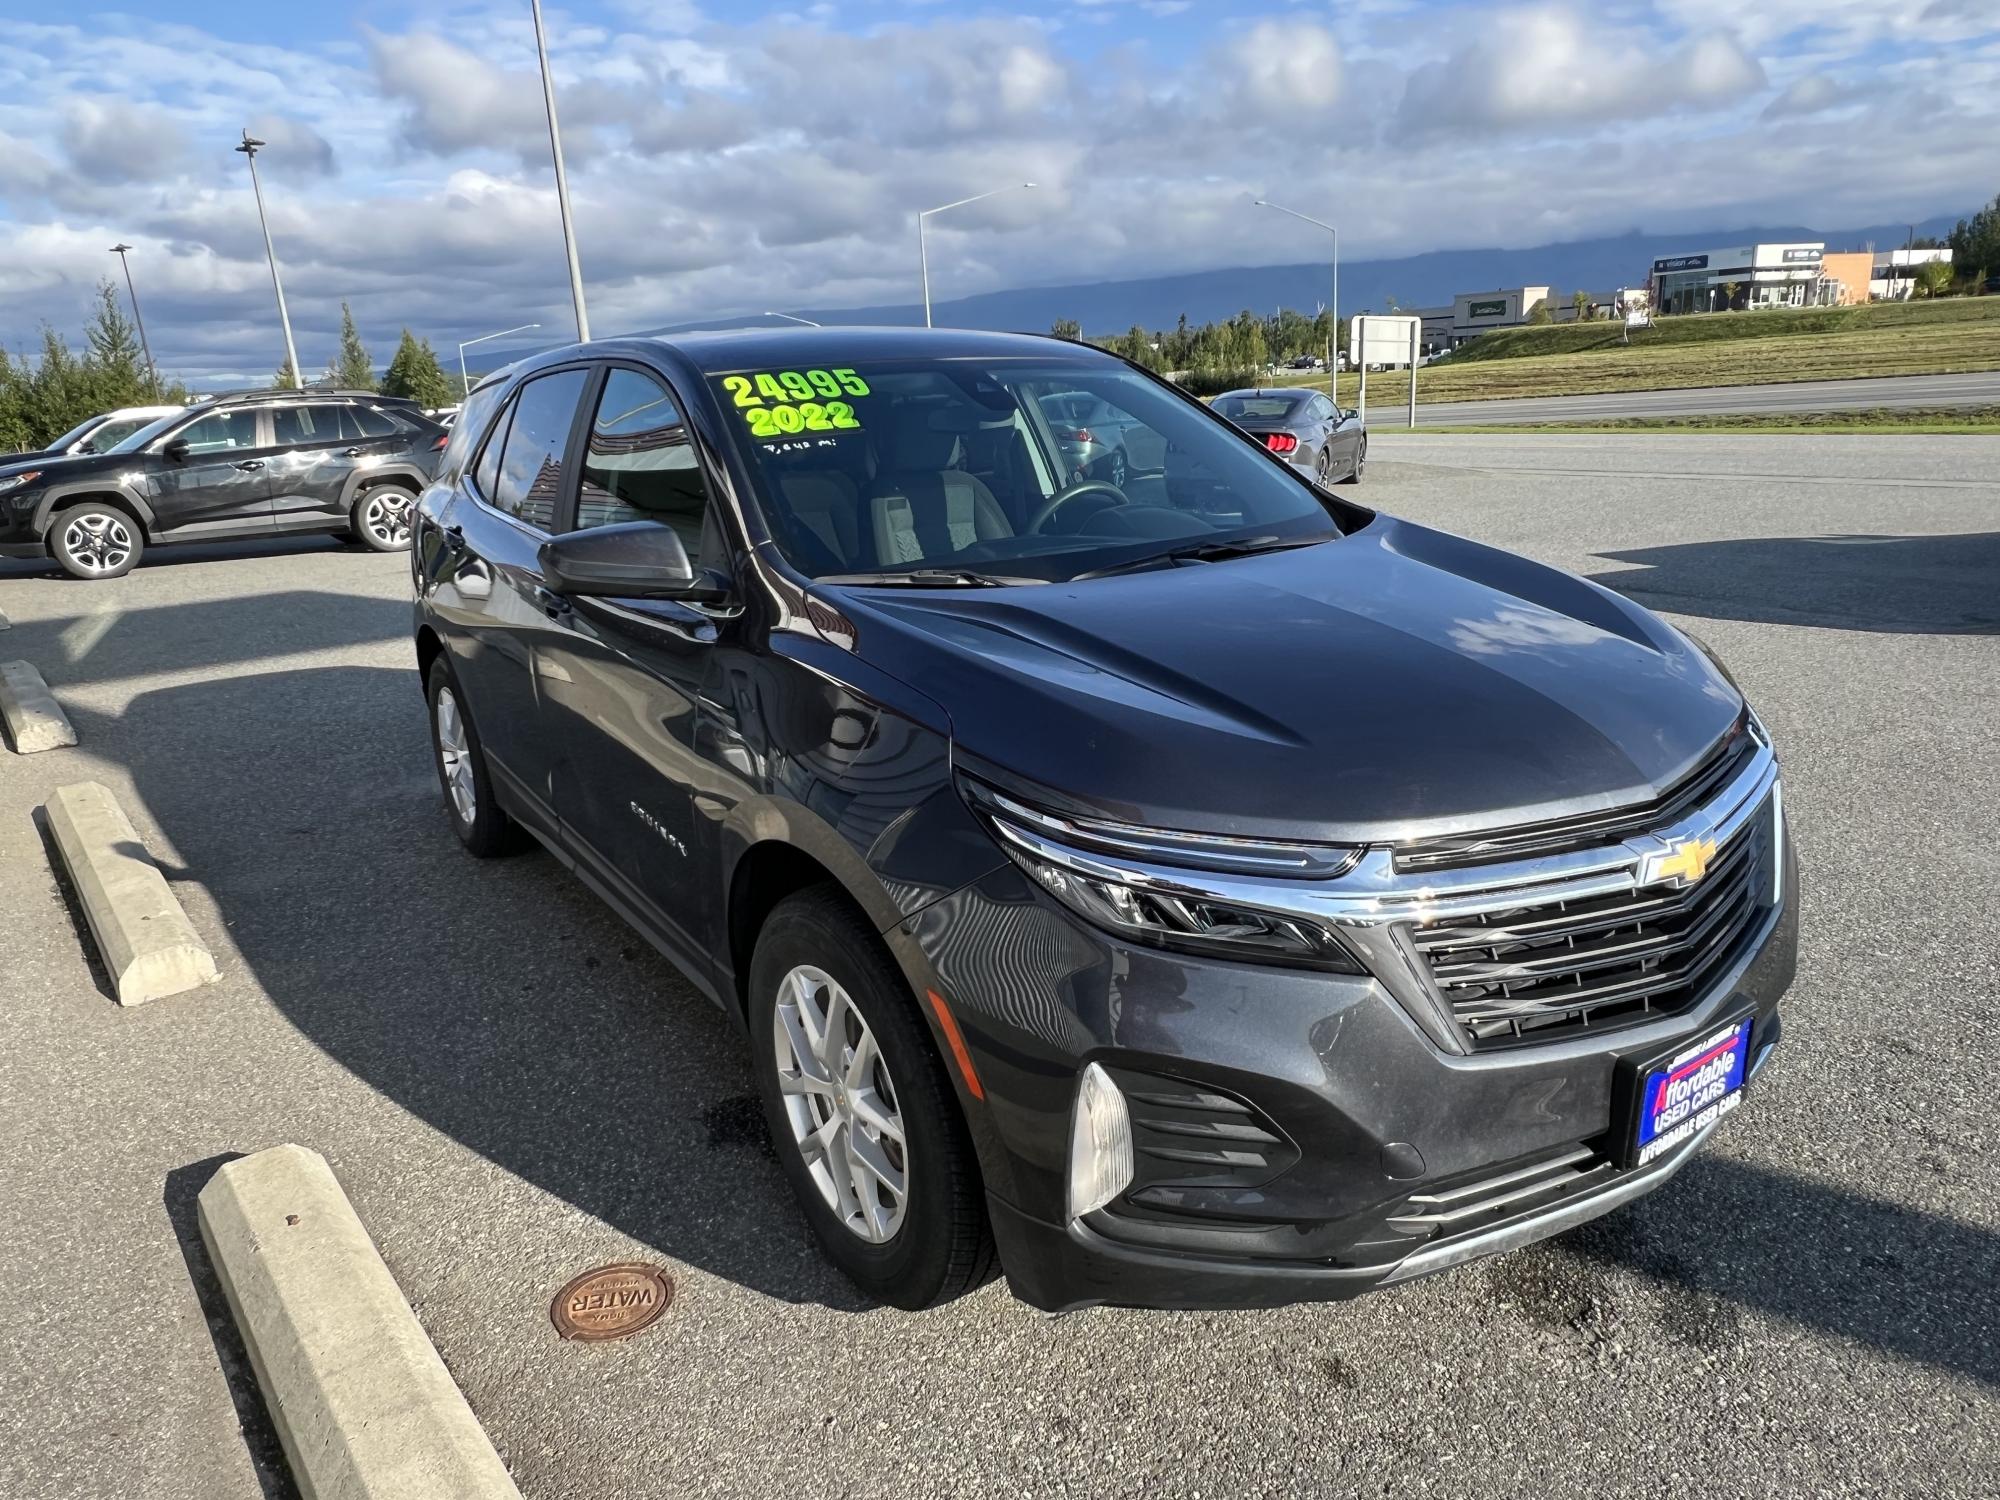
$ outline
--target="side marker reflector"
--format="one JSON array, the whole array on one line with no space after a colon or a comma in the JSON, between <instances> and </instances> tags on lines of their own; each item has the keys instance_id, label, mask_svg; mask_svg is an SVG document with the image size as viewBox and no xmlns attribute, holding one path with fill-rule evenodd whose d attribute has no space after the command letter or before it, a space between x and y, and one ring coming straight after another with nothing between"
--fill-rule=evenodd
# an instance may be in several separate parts
<instances>
[{"instance_id":1,"label":"side marker reflector","mask_svg":"<svg viewBox=\"0 0 2000 1500\"><path fill-rule=\"evenodd\" d=\"M984 1092L975 1070L959 1026L943 998L936 991L927 991L927 998L938 1019L957 1066L971 1095L983 1102Z\"/></svg>"}]
</instances>

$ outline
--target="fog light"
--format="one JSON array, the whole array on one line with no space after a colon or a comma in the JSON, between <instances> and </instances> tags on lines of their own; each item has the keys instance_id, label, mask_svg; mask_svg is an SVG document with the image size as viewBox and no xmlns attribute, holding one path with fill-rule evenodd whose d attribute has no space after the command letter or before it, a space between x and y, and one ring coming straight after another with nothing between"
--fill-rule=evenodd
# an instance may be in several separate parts
<instances>
[{"instance_id":1,"label":"fog light","mask_svg":"<svg viewBox=\"0 0 2000 1500\"><path fill-rule=\"evenodd\" d=\"M1134 1171L1131 1129L1126 1100L1108 1074L1094 1062L1081 1073L1073 1117L1069 1161L1068 1200L1069 1216L1073 1220L1105 1206L1131 1183Z\"/></svg>"}]
</instances>

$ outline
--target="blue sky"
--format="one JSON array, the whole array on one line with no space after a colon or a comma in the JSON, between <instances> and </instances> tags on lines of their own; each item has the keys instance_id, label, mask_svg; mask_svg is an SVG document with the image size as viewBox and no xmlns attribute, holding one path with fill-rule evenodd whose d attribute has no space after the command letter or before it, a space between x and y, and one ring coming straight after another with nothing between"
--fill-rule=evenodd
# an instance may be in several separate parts
<instances>
[{"instance_id":1,"label":"blue sky","mask_svg":"<svg viewBox=\"0 0 2000 1500\"><path fill-rule=\"evenodd\" d=\"M1250 207L1262 195L1340 220L1349 258L1485 245L1518 246L1639 229L1666 235L1765 221L1849 225L1966 212L2000 192L2000 10L1994 0L1532 0L1521 5L1402 0L1041 0L969 5L937 0L852 0L802 5L756 0L549 0L547 11L593 324L601 332L757 310L913 301L915 212L1008 181L1040 185L933 221L932 272L940 298L1012 286L1308 260L1325 251L1315 232ZM260 163L304 362L326 361L344 298L382 355L405 324L439 343L529 320L563 331L568 300L526 0L324 0L311 4L165 0L120 11L85 0L0 0L0 343L33 344L42 319L74 331L111 242L126 239L161 364L202 381L269 373L278 356L261 241L235 134L245 124L271 143Z\"/></svg>"}]
</instances>

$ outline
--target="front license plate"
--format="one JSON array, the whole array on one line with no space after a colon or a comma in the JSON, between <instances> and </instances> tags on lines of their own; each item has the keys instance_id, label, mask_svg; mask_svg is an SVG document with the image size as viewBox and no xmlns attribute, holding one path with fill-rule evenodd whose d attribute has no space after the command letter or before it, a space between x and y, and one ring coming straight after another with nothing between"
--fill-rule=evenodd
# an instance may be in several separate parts
<instances>
[{"instance_id":1,"label":"front license plate","mask_svg":"<svg viewBox=\"0 0 2000 1500\"><path fill-rule=\"evenodd\" d=\"M1644 1073L1640 1086L1633 1164L1642 1166L1674 1150L1740 1104L1748 1066L1753 1017L1744 1017L1709 1033Z\"/></svg>"}]
</instances>

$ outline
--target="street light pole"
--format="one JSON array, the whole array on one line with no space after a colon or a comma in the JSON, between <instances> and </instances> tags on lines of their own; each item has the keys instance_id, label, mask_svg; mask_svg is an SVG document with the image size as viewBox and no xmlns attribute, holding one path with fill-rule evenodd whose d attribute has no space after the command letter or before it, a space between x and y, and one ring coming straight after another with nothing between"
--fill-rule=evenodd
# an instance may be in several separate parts
<instances>
[{"instance_id":1,"label":"street light pole","mask_svg":"<svg viewBox=\"0 0 2000 1500\"><path fill-rule=\"evenodd\" d=\"M128 287L128 295L132 304L136 323L148 369L152 394L157 398L161 389L156 366L150 353L150 348L129 267L127 252L133 247L123 242L111 248L111 252L119 255Z\"/></svg>"},{"instance_id":2,"label":"street light pole","mask_svg":"<svg viewBox=\"0 0 2000 1500\"><path fill-rule=\"evenodd\" d=\"M241 143L233 149L247 157L277 303L284 335L287 357L294 388L303 388L303 377L298 361L290 323L255 164L256 152L267 143L252 137L244 128Z\"/></svg>"},{"instance_id":3,"label":"street light pole","mask_svg":"<svg viewBox=\"0 0 2000 1500\"><path fill-rule=\"evenodd\" d=\"M1339 229L1333 225L1266 200L1255 200L1255 205L1276 210L1328 231L1333 236L1332 281L1332 309L1329 331L1329 357L1327 362L1330 394L1337 390L1337 369L1339 285Z\"/></svg>"},{"instance_id":4,"label":"street light pole","mask_svg":"<svg viewBox=\"0 0 2000 1500\"><path fill-rule=\"evenodd\" d=\"M920 212L917 219L925 321L925 328L932 327L930 288L928 273L925 221L931 216L992 197L998 194L1019 189L1033 189L1037 185L1031 181L1019 184L1012 184Z\"/></svg>"},{"instance_id":5,"label":"street light pole","mask_svg":"<svg viewBox=\"0 0 2000 1500\"><path fill-rule=\"evenodd\" d=\"M461 370L461 401L470 391L469 377L465 358L465 349L475 344L519 332L537 328L542 326L537 322L487 334L459 343L458 348Z\"/></svg>"},{"instance_id":6,"label":"street light pole","mask_svg":"<svg viewBox=\"0 0 2000 1500\"><path fill-rule=\"evenodd\" d=\"M531 5L546 113L549 130L560 214L565 243L578 339L581 343L589 341L590 334L560 138L556 103L548 60L540 0L531 0Z\"/></svg>"}]
</instances>

